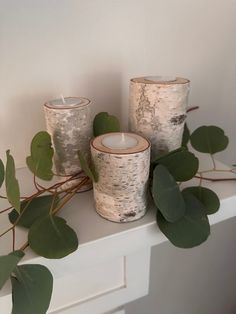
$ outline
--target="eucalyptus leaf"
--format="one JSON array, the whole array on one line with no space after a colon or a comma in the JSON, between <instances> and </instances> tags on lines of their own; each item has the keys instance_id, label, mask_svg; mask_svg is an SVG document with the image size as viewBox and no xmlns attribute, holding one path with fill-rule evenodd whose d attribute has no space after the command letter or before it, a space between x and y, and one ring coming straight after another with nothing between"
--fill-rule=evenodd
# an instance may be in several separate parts
<instances>
[{"instance_id":1,"label":"eucalyptus leaf","mask_svg":"<svg viewBox=\"0 0 236 314\"><path fill-rule=\"evenodd\" d=\"M16 179L15 172L15 165L14 160L11 154L10 155L10 150L7 150L6 155L7 155L6 172L5 177L6 175L5 181L7 198L10 204L19 212L20 210L20 192L18 180Z\"/></svg>"},{"instance_id":2,"label":"eucalyptus leaf","mask_svg":"<svg viewBox=\"0 0 236 314\"><path fill-rule=\"evenodd\" d=\"M0 187L1 187L4 181L5 173L4 165L1 159L0 160Z\"/></svg>"},{"instance_id":3,"label":"eucalyptus leaf","mask_svg":"<svg viewBox=\"0 0 236 314\"><path fill-rule=\"evenodd\" d=\"M45 314L49 306L51 298L53 286L53 279L52 275L48 269L45 266L34 264L28 265L17 266L14 272L16 275L11 277L12 287L12 297L13 305L12 314Z\"/></svg>"},{"instance_id":4,"label":"eucalyptus leaf","mask_svg":"<svg viewBox=\"0 0 236 314\"><path fill-rule=\"evenodd\" d=\"M174 177L176 181L187 181L194 177L198 170L199 164L198 158L196 158L194 154L186 150L179 150L174 153L166 155L166 156L159 159L159 164L161 164L165 166L173 177Z\"/></svg>"},{"instance_id":5,"label":"eucalyptus leaf","mask_svg":"<svg viewBox=\"0 0 236 314\"><path fill-rule=\"evenodd\" d=\"M41 256L52 259L57 259L62 258L66 256L75 251L78 247L78 239L76 234L74 230L68 226L63 218L55 216L49 215L37 221L32 225L29 231L28 236L29 245L31 249Z\"/></svg>"},{"instance_id":6,"label":"eucalyptus leaf","mask_svg":"<svg viewBox=\"0 0 236 314\"><path fill-rule=\"evenodd\" d=\"M115 116L111 115L110 115L106 112L99 112L95 117L93 123L93 128L94 136L98 136L106 133L113 132L119 132L120 130L120 125L119 121Z\"/></svg>"},{"instance_id":7,"label":"eucalyptus leaf","mask_svg":"<svg viewBox=\"0 0 236 314\"><path fill-rule=\"evenodd\" d=\"M204 187L198 186L193 186L195 187L190 187L186 188L181 192L184 193L191 193L204 205L205 213L208 215L213 214L217 212L220 206L220 202L218 197L216 193L209 189Z\"/></svg>"},{"instance_id":8,"label":"eucalyptus leaf","mask_svg":"<svg viewBox=\"0 0 236 314\"><path fill-rule=\"evenodd\" d=\"M0 289L2 289L2 288L6 282L10 277L11 274L19 262L23 257L24 256L24 252L22 251L14 251L7 255L1 256L0 257Z\"/></svg>"},{"instance_id":9,"label":"eucalyptus leaf","mask_svg":"<svg viewBox=\"0 0 236 314\"><path fill-rule=\"evenodd\" d=\"M26 228L30 228L33 223L37 220L49 214L50 209L53 201L53 209L57 206L59 199L58 197L54 198L54 195L45 195L47 196L43 196L35 198L30 201L25 201L21 202L21 208L20 212L23 213L20 218L17 224L18 225ZM12 224L14 224L15 223L19 216L18 212L14 209L9 213L9 219Z\"/></svg>"},{"instance_id":10,"label":"eucalyptus leaf","mask_svg":"<svg viewBox=\"0 0 236 314\"><path fill-rule=\"evenodd\" d=\"M172 223L166 221L159 211L157 214L157 222L160 229L163 232L173 245L182 248L191 248L199 245L205 241L208 237L210 233L210 227L208 219L203 206L201 202L192 194L187 193L183 195L185 200L186 207L186 211L185 215L181 219L176 222Z\"/></svg>"},{"instance_id":11,"label":"eucalyptus leaf","mask_svg":"<svg viewBox=\"0 0 236 314\"><path fill-rule=\"evenodd\" d=\"M190 132L186 122L184 125L184 130L182 140L182 144L180 145L187 148L187 145L190 139Z\"/></svg>"},{"instance_id":12,"label":"eucalyptus leaf","mask_svg":"<svg viewBox=\"0 0 236 314\"><path fill-rule=\"evenodd\" d=\"M169 152L162 154L161 154L154 159L153 160L152 162L154 166L160 163L161 163L161 161L167 157L169 157L177 153L181 152L186 151L186 147L182 147L182 146L178 148Z\"/></svg>"},{"instance_id":13,"label":"eucalyptus leaf","mask_svg":"<svg viewBox=\"0 0 236 314\"><path fill-rule=\"evenodd\" d=\"M79 161L80 161L80 165L82 169L85 173L93 182L97 182L98 180L98 175L95 169L94 164L90 164L92 165L90 167L86 159L82 153L83 152L78 151Z\"/></svg>"},{"instance_id":14,"label":"eucalyptus leaf","mask_svg":"<svg viewBox=\"0 0 236 314\"><path fill-rule=\"evenodd\" d=\"M26 158L26 162L29 169L39 178L48 181L52 179L53 175L52 169L53 163L52 159L53 155L53 150L50 136L47 132L43 131L41 131L35 135L31 143L31 155Z\"/></svg>"},{"instance_id":15,"label":"eucalyptus leaf","mask_svg":"<svg viewBox=\"0 0 236 314\"><path fill-rule=\"evenodd\" d=\"M153 176L152 193L155 204L168 222L174 222L178 220L185 215L185 203L182 195L177 184L172 176L167 169L167 168L162 165L159 165L154 169Z\"/></svg>"},{"instance_id":16,"label":"eucalyptus leaf","mask_svg":"<svg viewBox=\"0 0 236 314\"><path fill-rule=\"evenodd\" d=\"M214 154L218 152L223 151L228 145L228 141L229 143L228 137L224 134L224 130L218 127L214 126L203 126L198 128L192 133L192 134L190 138L191 144L193 148L200 152L205 153Z\"/></svg>"}]
</instances>

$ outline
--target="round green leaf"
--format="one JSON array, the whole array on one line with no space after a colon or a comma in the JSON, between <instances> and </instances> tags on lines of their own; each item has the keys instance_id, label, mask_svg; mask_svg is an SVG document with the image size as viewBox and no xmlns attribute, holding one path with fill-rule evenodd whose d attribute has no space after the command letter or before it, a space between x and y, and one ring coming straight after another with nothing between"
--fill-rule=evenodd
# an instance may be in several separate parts
<instances>
[{"instance_id":1,"label":"round green leaf","mask_svg":"<svg viewBox=\"0 0 236 314\"><path fill-rule=\"evenodd\" d=\"M155 158L152 162L153 165L155 165L159 164L159 161L162 160L162 159L174 154L178 152L186 151L186 147L180 147L176 149L166 153L162 154L161 154Z\"/></svg>"},{"instance_id":2,"label":"round green leaf","mask_svg":"<svg viewBox=\"0 0 236 314\"><path fill-rule=\"evenodd\" d=\"M190 138L191 144L193 148L200 152L205 153L214 154L218 152L223 151L228 145L229 140L227 136L225 136L224 132L225 131L220 128L215 126L202 126L195 130L192 134Z\"/></svg>"},{"instance_id":3,"label":"round green leaf","mask_svg":"<svg viewBox=\"0 0 236 314\"><path fill-rule=\"evenodd\" d=\"M198 186L193 186L195 187L190 187L183 190L182 193L190 193L194 195L204 206L205 210L205 213L208 215L213 214L217 212L220 206L220 202L218 197L216 193L209 189L204 187Z\"/></svg>"},{"instance_id":4,"label":"round green leaf","mask_svg":"<svg viewBox=\"0 0 236 314\"><path fill-rule=\"evenodd\" d=\"M27 265L17 266L14 272L15 276L11 276L12 288L12 295L13 305L12 314L45 314L49 306L51 298L53 286L53 278L51 272L44 266L31 264L33 265Z\"/></svg>"},{"instance_id":5,"label":"round green leaf","mask_svg":"<svg viewBox=\"0 0 236 314\"><path fill-rule=\"evenodd\" d=\"M194 154L190 152L185 149L185 150L176 151L175 153L169 154L159 159L158 163L164 165L175 179L177 181L187 181L194 177L198 170L199 164L198 158L196 158Z\"/></svg>"},{"instance_id":6,"label":"round green leaf","mask_svg":"<svg viewBox=\"0 0 236 314\"><path fill-rule=\"evenodd\" d=\"M48 181L52 179L53 175L52 168L53 164L52 160L53 154L53 150L50 136L47 132L43 131L41 131L35 135L31 143L31 156L26 157L26 162L28 167L37 177Z\"/></svg>"},{"instance_id":7,"label":"round green leaf","mask_svg":"<svg viewBox=\"0 0 236 314\"><path fill-rule=\"evenodd\" d=\"M73 229L68 226L63 218L55 216L49 215L37 221L32 225L29 231L28 236L29 245L33 251L34 251L39 255L48 258L55 259L62 258L66 256L75 251L78 247L78 239L76 234Z\"/></svg>"},{"instance_id":8,"label":"round green leaf","mask_svg":"<svg viewBox=\"0 0 236 314\"><path fill-rule=\"evenodd\" d=\"M7 150L6 155L7 155L6 170L6 177L5 182L6 188L6 192L9 203L19 212L20 210L20 192L18 180L16 179L15 172L15 165L14 160L9 150Z\"/></svg>"},{"instance_id":9,"label":"round green leaf","mask_svg":"<svg viewBox=\"0 0 236 314\"><path fill-rule=\"evenodd\" d=\"M177 184L172 176L167 169L167 168L162 165L158 165L154 170L153 174L152 193L155 204L168 222L174 222L178 220L184 216L185 210L185 205L183 197L181 193Z\"/></svg>"},{"instance_id":10,"label":"round green leaf","mask_svg":"<svg viewBox=\"0 0 236 314\"><path fill-rule=\"evenodd\" d=\"M113 132L119 132L120 130L120 125L119 121L115 116L111 115L110 115L106 112L99 112L95 117L93 123L93 128L94 136L98 136L106 133Z\"/></svg>"},{"instance_id":11,"label":"round green leaf","mask_svg":"<svg viewBox=\"0 0 236 314\"><path fill-rule=\"evenodd\" d=\"M37 220L49 214L52 202L54 202L53 209L57 206L59 198L57 196L55 199L53 195L47 195L45 196L35 198L30 201L25 201L21 202L21 208L20 213L24 209L23 213L20 218L17 224L18 225L26 228L30 228L33 223ZM12 224L14 224L18 218L19 216L18 212L14 209L9 213L9 219Z\"/></svg>"},{"instance_id":12,"label":"round green leaf","mask_svg":"<svg viewBox=\"0 0 236 314\"><path fill-rule=\"evenodd\" d=\"M0 187L1 187L4 181L5 173L4 165L1 159L0 160Z\"/></svg>"},{"instance_id":13,"label":"round green leaf","mask_svg":"<svg viewBox=\"0 0 236 314\"><path fill-rule=\"evenodd\" d=\"M185 215L181 219L173 223L167 222L158 210L157 217L157 222L160 229L163 232L173 245L182 248L191 248L199 245L205 241L208 237L210 233L210 227L208 219L205 213L204 208L202 204L196 197L186 192L183 196L184 196L186 207L186 211Z\"/></svg>"},{"instance_id":14,"label":"round green leaf","mask_svg":"<svg viewBox=\"0 0 236 314\"><path fill-rule=\"evenodd\" d=\"M8 279L9 279L11 274L17 265L19 261L23 258L24 254L24 252L22 251L14 251L9 254L4 256L0 256L0 291L4 285Z\"/></svg>"}]
</instances>

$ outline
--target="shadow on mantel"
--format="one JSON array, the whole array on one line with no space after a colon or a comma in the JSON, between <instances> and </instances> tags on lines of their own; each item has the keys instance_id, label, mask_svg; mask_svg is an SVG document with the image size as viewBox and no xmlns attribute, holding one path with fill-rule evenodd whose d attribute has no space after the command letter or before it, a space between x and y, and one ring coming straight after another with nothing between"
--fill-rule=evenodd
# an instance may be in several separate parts
<instances>
[{"instance_id":1,"label":"shadow on mantel","mask_svg":"<svg viewBox=\"0 0 236 314\"><path fill-rule=\"evenodd\" d=\"M149 295L126 306L126 314L229 314L236 314L236 251L235 247L236 233L236 218L232 218L228 220L217 224L212 227L211 235L207 242L201 246L194 249L188 250L177 249L169 243L163 243L154 247L152 251L151 266L150 291Z\"/></svg>"}]
</instances>

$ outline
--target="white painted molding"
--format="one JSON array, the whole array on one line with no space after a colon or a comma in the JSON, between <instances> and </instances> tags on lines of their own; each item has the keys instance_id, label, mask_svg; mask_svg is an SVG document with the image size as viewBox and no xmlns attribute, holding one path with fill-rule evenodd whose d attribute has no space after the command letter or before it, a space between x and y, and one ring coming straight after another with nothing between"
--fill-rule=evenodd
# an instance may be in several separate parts
<instances>
[{"instance_id":1,"label":"white painted molding","mask_svg":"<svg viewBox=\"0 0 236 314\"><path fill-rule=\"evenodd\" d=\"M71 202L60 214L77 233L80 241L79 249L72 254L60 260L51 260L36 256L29 248L22 263L41 263L50 269L54 277L54 291L49 313L78 314L103 314L118 308L124 304L148 294L149 281L150 251L152 246L167 241L166 237L158 230L155 219L155 209L151 206L146 215L141 219L132 223L120 224L110 222L102 218L95 212L92 191L77 195ZM221 205L220 210L215 214L209 217L212 225L235 216L236 208L236 182L203 183L204 185L216 191L220 199ZM7 284L0 292L0 313L11 314L11 299L10 288ZM24 192L28 194L32 193L31 174L25 169L20 169L17 174ZM11 234L1 239L0 255L6 254L11 246ZM17 248L25 241L26 233L19 229L17 233ZM7 216L2 215L0 223L0 230L5 229L9 224ZM208 167L209 159L202 159L203 169ZM0 200L0 207L5 206L4 200ZM226 166L220 165L221 169ZM185 184L190 185L193 181Z\"/></svg>"}]
</instances>

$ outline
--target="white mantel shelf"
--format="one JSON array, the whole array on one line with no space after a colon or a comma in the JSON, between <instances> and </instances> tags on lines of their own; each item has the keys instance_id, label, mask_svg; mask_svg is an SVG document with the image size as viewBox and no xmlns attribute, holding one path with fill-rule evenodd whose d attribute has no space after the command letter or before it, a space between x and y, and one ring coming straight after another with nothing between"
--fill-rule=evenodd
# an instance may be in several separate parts
<instances>
[{"instance_id":1,"label":"white mantel shelf","mask_svg":"<svg viewBox=\"0 0 236 314\"><path fill-rule=\"evenodd\" d=\"M155 219L155 209L151 206L143 218L135 222L121 224L110 222L100 217L95 211L92 191L76 195L70 203L62 210L60 215L65 218L70 226L77 232L80 244L78 250L72 254L60 260L50 260L36 256L29 248L23 263L43 264L50 269L54 277L54 288L52 300L48 313L77 314L125 313L118 308L127 303L148 294L149 282L150 256L151 247L168 240L158 229ZM236 181L214 183L204 182L204 186L211 188L219 195L221 204L220 210L209 218L211 225L225 220L235 216L236 210ZM0 294L0 313L11 314L11 297L9 285L5 285ZM23 191L27 194L32 193L32 175L25 169L20 169L17 174ZM7 254L11 248L11 234L1 239L0 255ZM0 215L0 230L5 230L9 224L6 215ZM26 233L22 229L17 232L17 245L25 242ZM206 169L210 163L209 159L201 156L201 169ZM230 177L230 174L220 173L216 177ZM219 169L226 169L228 168L218 162ZM6 205L1 201L1 208ZM190 185L190 181L186 185Z\"/></svg>"}]
</instances>

